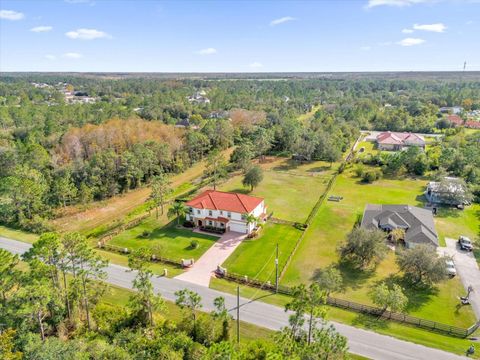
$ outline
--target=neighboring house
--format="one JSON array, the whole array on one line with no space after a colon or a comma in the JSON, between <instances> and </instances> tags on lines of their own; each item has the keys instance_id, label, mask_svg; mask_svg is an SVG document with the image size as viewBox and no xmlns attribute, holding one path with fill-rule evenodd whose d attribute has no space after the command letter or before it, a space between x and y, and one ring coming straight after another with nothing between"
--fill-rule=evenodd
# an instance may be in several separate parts
<instances>
[{"instance_id":1,"label":"neighboring house","mask_svg":"<svg viewBox=\"0 0 480 360\"><path fill-rule=\"evenodd\" d=\"M183 120L179 120L175 125L175 127L180 128L191 128L195 130L199 129L199 127L197 125L191 124L189 119L181 119Z\"/></svg>"},{"instance_id":2,"label":"neighboring house","mask_svg":"<svg viewBox=\"0 0 480 360\"><path fill-rule=\"evenodd\" d=\"M211 103L210 102L210 101L207 97L203 96L205 95L205 92L203 90L202 92L198 92L193 95L187 97L188 101L192 103L205 104Z\"/></svg>"},{"instance_id":3,"label":"neighboring house","mask_svg":"<svg viewBox=\"0 0 480 360\"><path fill-rule=\"evenodd\" d=\"M423 149L425 148L425 139L420 135L414 133L400 132L394 132L386 131L388 132L383 132L377 135L376 140L379 150L383 150L396 151L403 150L411 146L417 146Z\"/></svg>"},{"instance_id":4,"label":"neighboring house","mask_svg":"<svg viewBox=\"0 0 480 360\"><path fill-rule=\"evenodd\" d=\"M464 121L460 116L456 115L447 115L447 119L452 125L457 126L462 126L464 123Z\"/></svg>"},{"instance_id":5,"label":"neighboring house","mask_svg":"<svg viewBox=\"0 0 480 360\"><path fill-rule=\"evenodd\" d=\"M459 106L454 106L450 107L442 107L438 110L442 113L460 114L463 110L463 108Z\"/></svg>"},{"instance_id":6,"label":"neighboring house","mask_svg":"<svg viewBox=\"0 0 480 360\"><path fill-rule=\"evenodd\" d=\"M266 217L266 207L263 198L255 197L237 193L224 192L212 190L208 190L184 204L189 208L185 220L192 222L196 226L201 228L206 227L213 227L222 230L249 234L256 228L257 223L253 223L247 224L246 216L251 214L263 221Z\"/></svg>"},{"instance_id":7,"label":"neighboring house","mask_svg":"<svg viewBox=\"0 0 480 360\"><path fill-rule=\"evenodd\" d=\"M428 182L427 188L425 192L425 196L430 203L437 204L453 205L454 206L463 205L467 205L468 202L465 196L467 192L463 183L460 179L452 177L446 177L440 182Z\"/></svg>"},{"instance_id":8,"label":"neighboring house","mask_svg":"<svg viewBox=\"0 0 480 360\"><path fill-rule=\"evenodd\" d=\"M408 249L420 244L432 245L436 247L439 245L438 236L435 229L432 211L408 205L387 205L367 204L364 211L361 226L368 229L373 229L377 228L389 232L395 229L401 229L405 230L405 243Z\"/></svg>"}]
</instances>

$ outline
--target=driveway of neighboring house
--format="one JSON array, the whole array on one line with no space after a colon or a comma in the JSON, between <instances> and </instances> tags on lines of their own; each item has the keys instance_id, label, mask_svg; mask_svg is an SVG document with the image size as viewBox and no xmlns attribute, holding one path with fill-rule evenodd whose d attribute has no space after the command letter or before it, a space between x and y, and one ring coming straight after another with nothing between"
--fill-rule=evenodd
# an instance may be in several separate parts
<instances>
[{"instance_id":1,"label":"driveway of neighboring house","mask_svg":"<svg viewBox=\"0 0 480 360\"><path fill-rule=\"evenodd\" d=\"M193 266L180 275L175 278L202 286L208 287L212 273L216 270L217 266L222 264L233 252L246 236L246 234L239 233L230 231L225 233L219 240L198 259Z\"/></svg>"},{"instance_id":2,"label":"driveway of neighboring house","mask_svg":"<svg viewBox=\"0 0 480 360\"><path fill-rule=\"evenodd\" d=\"M447 248L439 248L439 252L443 255L443 254L452 256L459 276L466 290L468 286L473 286L473 291L470 295L470 302L477 318L480 319L480 271L476 260L472 252L463 251L459 248L456 239L446 238ZM459 294L459 296L466 296L466 292L463 294Z\"/></svg>"}]
</instances>

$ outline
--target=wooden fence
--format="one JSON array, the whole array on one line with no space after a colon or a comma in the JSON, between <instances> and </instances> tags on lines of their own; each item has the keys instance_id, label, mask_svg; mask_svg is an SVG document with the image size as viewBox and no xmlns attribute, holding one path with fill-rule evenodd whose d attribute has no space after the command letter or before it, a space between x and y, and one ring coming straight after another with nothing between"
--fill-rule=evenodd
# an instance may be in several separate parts
<instances>
[{"instance_id":1,"label":"wooden fence","mask_svg":"<svg viewBox=\"0 0 480 360\"><path fill-rule=\"evenodd\" d=\"M412 316L405 314L388 311L375 307L341 299L329 296L326 301L328 305L350 310L356 311L356 312L390 320L424 329L462 338L468 337L476 331L480 326L480 320L468 328L462 328ZM275 285L268 282L263 282L256 279L250 279L246 276L228 272L220 277L238 283L272 292L275 292ZM278 289L278 293L286 295L291 295L292 289L288 287L280 285Z\"/></svg>"}]
</instances>

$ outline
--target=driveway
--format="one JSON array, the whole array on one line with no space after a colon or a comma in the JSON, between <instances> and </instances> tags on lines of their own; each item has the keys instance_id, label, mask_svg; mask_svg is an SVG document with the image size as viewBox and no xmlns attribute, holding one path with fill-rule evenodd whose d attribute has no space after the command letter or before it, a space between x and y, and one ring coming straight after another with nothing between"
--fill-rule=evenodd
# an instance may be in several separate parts
<instances>
[{"instance_id":1,"label":"driveway","mask_svg":"<svg viewBox=\"0 0 480 360\"><path fill-rule=\"evenodd\" d=\"M466 290L469 286L473 286L473 291L470 296L470 302L477 318L480 319L480 271L476 260L472 252L460 250L455 239L447 238L446 239L447 248L440 248L439 252L444 252L448 255L452 256L459 276ZM459 294L459 296L463 296L467 294L465 289L465 294Z\"/></svg>"},{"instance_id":2,"label":"driveway","mask_svg":"<svg viewBox=\"0 0 480 360\"><path fill-rule=\"evenodd\" d=\"M212 273L216 270L217 266L222 264L233 252L246 236L246 234L239 233L230 231L222 235L220 239L198 259L193 266L180 275L176 277L177 279L188 282L207 287L209 286L210 280Z\"/></svg>"},{"instance_id":3,"label":"driveway","mask_svg":"<svg viewBox=\"0 0 480 360\"><path fill-rule=\"evenodd\" d=\"M348 338L349 351L356 354L372 359L399 360L456 360L467 359L462 356L416 344L367 330L360 329L347 325L334 322L330 322L340 333ZM225 298L227 308L236 316L236 296L224 293L198 285L164 277L153 277L152 282L155 292L161 294L167 301L175 301L175 292L187 288L200 293L204 312L214 310L213 301L216 297L221 296ZM290 314L280 307L240 297L240 319L246 322L273 330L278 330L284 326L288 326L288 318ZM129 271L126 267L110 264L105 270L107 274L107 282L113 285L125 288L132 289L132 281L136 275L135 271ZM27 251L32 245L9 239L0 237L0 247L16 254L21 254Z\"/></svg>"}]
</instances>

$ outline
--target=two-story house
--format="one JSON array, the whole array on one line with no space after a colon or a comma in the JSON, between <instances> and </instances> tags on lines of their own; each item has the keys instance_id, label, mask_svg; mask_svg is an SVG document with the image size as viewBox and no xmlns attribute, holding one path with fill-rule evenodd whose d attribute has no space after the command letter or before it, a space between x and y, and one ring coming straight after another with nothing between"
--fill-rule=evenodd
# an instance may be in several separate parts
<instances>
[{"instance_id":1,"label":"two-story house","mask_svg":"<svg viewBox=\"0 0 480 360\"><path fill-rule=\"evenodd\" d=\"M247 216L252 215L261 220L265 219L266 215L266 207L263 198L255 197L237 193L224 192L212 190L208 190L184 204L189 208L185 220L192 222L198 227L213 227L222 230L250 234L253 229L257 226L256 222L247 223Z\"/></svg>"}]
</instances>

